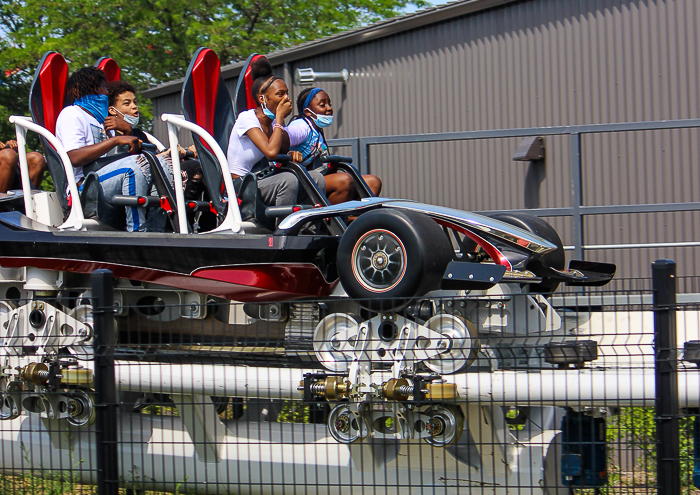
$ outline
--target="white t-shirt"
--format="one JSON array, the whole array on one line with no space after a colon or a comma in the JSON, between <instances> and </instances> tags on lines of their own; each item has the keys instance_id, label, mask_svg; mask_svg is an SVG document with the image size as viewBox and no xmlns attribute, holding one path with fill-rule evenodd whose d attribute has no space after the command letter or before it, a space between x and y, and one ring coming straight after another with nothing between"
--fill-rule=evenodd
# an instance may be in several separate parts
<instances>
[{"instance_id":1,"label":"white t-shirt","mask_svg":"<svg viewBox=\"0 0 700 495\"><path fill-rule=\"evenodd\" d=\"M239 176L243 176L250 172L254 165L264 157L264 153L254 144L246 134L251 129L257 127L262 131L262 127L255 113L255 109L251 109L240 113L233 127L231 134L227 152L227 158L229 169L231 173Z\"/></svg>"},{"instance_id":2,"label":"white t-shirt","mask_svg":"<svg viewBox=\"0 0 700 495\"><path fill-rule=\"evenodd\" d=\"M104 141L107 137L104 127L91 115L78 106L73 105L64 108L59 115L56 124L56 136L67 152L68 152ZM82 167L74 167L76 181L78 181L84 176Z\"/></svg>"},{"instance_id":3,"label":"white t-shirt","mask_svg":"<svg viewBox=\"0 0 700 495\"><path fill-rule=\"evenodd\" d=\"M305 119L298 118L300 119L293 120L285 130L288 133L290 141L290 147L297 146L305 141L311 131L310 125L303 120Z\"/></svg>"}]
</instances>

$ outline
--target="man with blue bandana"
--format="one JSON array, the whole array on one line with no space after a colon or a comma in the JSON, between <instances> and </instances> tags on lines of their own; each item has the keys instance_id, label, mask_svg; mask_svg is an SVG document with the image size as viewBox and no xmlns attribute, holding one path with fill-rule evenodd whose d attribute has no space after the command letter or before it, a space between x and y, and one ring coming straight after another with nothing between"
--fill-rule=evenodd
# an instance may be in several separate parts
<instances>
[{"instance_id":1,"label":"man with blue bandana","mask_svg":"<svg viewBox=\"0 0 700 495\"><path fill-rule=\"evenodd\" d=\"M56 124L56 136L65 149L73 166L76 180L80 190L84 179L83 167L92 163L118 146L127 145L131 154L140 151L140 142L137 136L119 135L113 136L105 129L104 122L108 115L108 96L105 74L97 68L87 67L76 71L67 81L66 92L66 105L59 115ZM144 173L143 167L149 167L143 156L128 156L104 166L96 171L104 196L107 200L116 195L146 196L150 188L147 177ZM163 223L160 217L149 225L143 208L126 207L126 225L128 231L162 230ZM129 126L126 122L120 119L124 126Z\"/></svg>"}]
</instances>

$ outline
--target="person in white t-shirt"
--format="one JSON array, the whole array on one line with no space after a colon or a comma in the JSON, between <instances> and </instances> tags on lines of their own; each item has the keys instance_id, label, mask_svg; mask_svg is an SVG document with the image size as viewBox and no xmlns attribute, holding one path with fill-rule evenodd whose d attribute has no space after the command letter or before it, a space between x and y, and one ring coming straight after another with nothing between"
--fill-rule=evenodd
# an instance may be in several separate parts
<instances>
[{"instance_id":1,"label":"person in white t-shirt","mask_svg":"<svg viewBox=\"0 0 700 495\"><path fill-rule=\"evenodd\" d=\"M66 100L68 104L59 114L56 124L56 136L65 149L73 166L76 179L81 191L84 178L83 167L91 164L117 146L127 145L131 154L140 151L140 139L129 134L112 136L105 131L104 122L108 115L108 95L105 75L99 68L87 67L77 71L68 79L66 89ZM146 196L150 186L142 168L148 164L139 163L136 156L128 156L107 165L97 170L100 185L107 201L115 195ZM144 208L126 207L126 226L128 231L146 231L147 227ZM121 119L119 124L124 126L123 131L130 131L131 127Z\"/></svg>"},{"instance_id":2,"label":"person in white t-shirt","mask_svg":"<svg viewBox=\"0 0 700 495\"><path fill-rule=\"evenodd\" d=\"M261 57L252 62L251 68L254 82L251 89L252 95L258 105L254 108L240 113L232 130L227 152L227 159L232 178L236 179L249 173L258 162L265 157L272 162L282 152L284 142L287 138L282 124L285 118L291 114L292 108L288 88L283 80L273 75L271 66L267 58ZM303 191L294 173L282 172L258 180L258 187L262 201L269 206L291 205L303 200ZM310 176L325 195L325 180L319 172L311 172ZM301 155L296 154L291 157L297 161Z\"/></svg>"}]
</instances>

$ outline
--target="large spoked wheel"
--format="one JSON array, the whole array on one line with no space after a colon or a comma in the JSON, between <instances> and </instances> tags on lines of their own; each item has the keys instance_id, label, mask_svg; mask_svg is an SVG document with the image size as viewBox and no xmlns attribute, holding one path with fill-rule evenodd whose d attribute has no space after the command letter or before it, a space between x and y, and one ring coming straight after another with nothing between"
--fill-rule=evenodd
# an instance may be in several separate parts
<instances>
[{"instance_id":1,"label":"large spoked wheel","mask_svg":"<svg viewBox=\"0 0 700 495\"><path fill-rule=\"evenodd\" d=\"M544 220L536 216L525 213L517 212L503 212L490 215L494 219L510 224L539 236L548 241L556 245L558 248L542 256L539 261L529 264L528 269L532 270L535 275L542 276L538 271L538 267L542 265L559 270L563 270L566 265L566 258L562 240L554 228ZM554 292L558 287L561 281L552 279L544 276L541 284L531 284L529 291L539 293L549 293Z\"/></svg>"},{"instance_id":2,"label":"large spoked wheel","mask_svg":"<svg viewBox=\"0 0 700 495\"><path fill-rule=\"evenodd\" d=\"M443 274L453 255L452 247L446 235L434 221L425 215L416 212L381 209L360 215L350 226L341 239L338 250L338 272L343 287L351 298L358 299L361 306L376 311L396 311L408 304L410 300L432 290L439 289Z\"/></svg>"}]
</instances>

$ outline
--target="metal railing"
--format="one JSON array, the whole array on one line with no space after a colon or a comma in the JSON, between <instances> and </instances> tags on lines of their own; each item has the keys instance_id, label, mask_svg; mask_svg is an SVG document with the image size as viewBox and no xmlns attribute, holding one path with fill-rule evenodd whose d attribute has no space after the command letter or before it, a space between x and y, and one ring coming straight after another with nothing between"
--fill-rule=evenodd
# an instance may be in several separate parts
<instances>
[{"instance_id":1,"label":"metal railing","mask_svg":"<svg viewBox=\"0 0 700 495\"><path fill-rule=\"evenodd\" d=\"M696 211L700 209L700 202L591 206L583 205L582 168L582 154L581 139L583 135L588 134L693 128L700 128L700 119L680 120L656 121L603 124L508 129L456 132L378 136L334 139L328 141L330 146L349 146L358 167L363 174L371 173L370 150L372 146L392 144L407 144L480 140L504 138L558 135L569 135L571 150L571 207L543 208L509 211L526 211L535 215L549 217L568 216L573 218L574 245L565 248L573 251L576 259L583 259L583 250L621 249L639 247L689 247L700 246L700 241L645 244L586 244L584 237L584 216L637 213Z\"/></svg>"}]
</instances>

